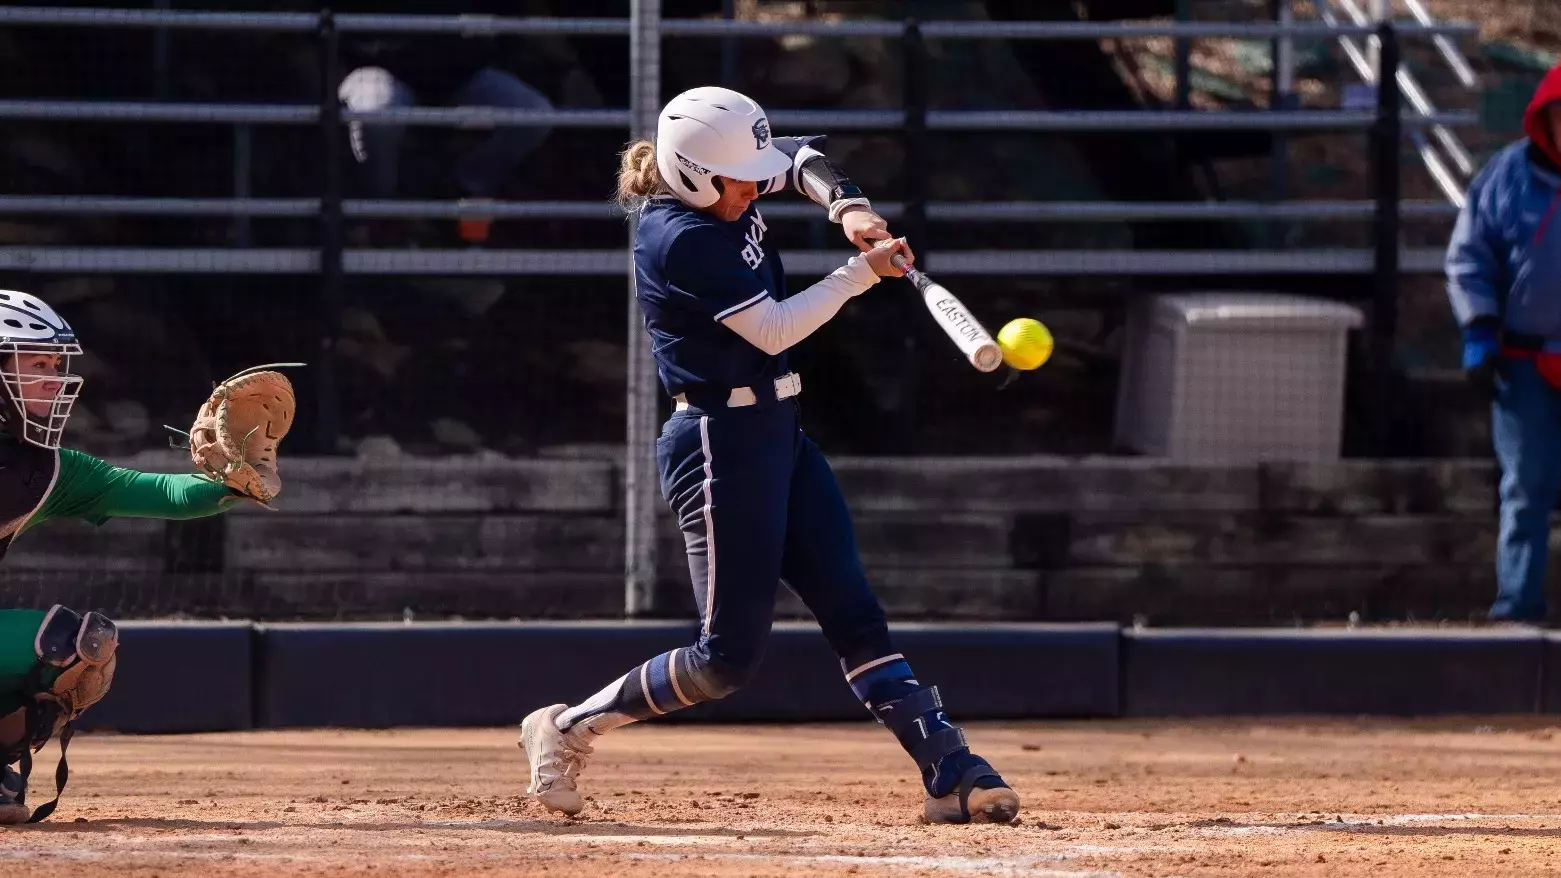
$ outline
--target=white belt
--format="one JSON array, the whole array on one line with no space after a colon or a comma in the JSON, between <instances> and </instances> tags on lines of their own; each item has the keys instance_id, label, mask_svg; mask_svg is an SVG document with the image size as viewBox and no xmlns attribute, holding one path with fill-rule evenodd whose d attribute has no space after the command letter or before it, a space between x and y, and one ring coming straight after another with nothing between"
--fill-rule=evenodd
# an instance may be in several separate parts
<instances>
[{"instance_id":1,"label":"white belt","mask_svg":"<svg viewBox=\"0 0 1561 878\"><path fill-rule=\"evenodd\" d=\"M798 373L790 372L774 380L775 397L778 401L797 396L801 391L801 379ZM751 406L757 403L757 396L751 387L744 386L731 389L726 405L730 408ZM674 397L676 410L681 411L691 407L684 394L678 394Z\"/></svg>"}]
</instances>

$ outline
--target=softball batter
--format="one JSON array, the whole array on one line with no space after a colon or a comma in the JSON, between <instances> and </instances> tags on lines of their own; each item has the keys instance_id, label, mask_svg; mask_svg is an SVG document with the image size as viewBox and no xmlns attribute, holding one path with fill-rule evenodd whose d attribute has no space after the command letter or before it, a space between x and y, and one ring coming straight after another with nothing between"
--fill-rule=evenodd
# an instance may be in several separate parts
<instances>
[{"instance_id":1,"label":"softball batter","mask_svg":"<svg viewBox=\"0 0 1561 878\"><path fill-rule=\"evenodd\" d=\"M187 519L218 514L245 498L266 502L280 489L275 454L293 419L293 396L290 383L280 373L250 370L220 385L202 409L192 430L192 455L209 476L152 474L114 467L89 455L60 447L63 432L84 379L70 372L70 360L82 350L69 324L41 299L23 292L0 290L0 559L21 533L52 518L76 518L99 524L116 517ZM32 811L25 802L32 754L58 733L61 743L61 763L56 775L57 791L64 787L70 722L108 693L117 664L118 627L104 615L55 606L48 610L0 609L0 824L35 822L49 816L59 798ZM248 439L235 456L213 437L233 432Z\"/></svg>"},{"instance_id":2,"label":"softball batter","mask_svg":"<svg viewBox=\"0 0 1561 878\"><path fill-rule=\"evenodd\" d=\"M520 742L530 760L530 792L549 808L572 816L584 809L576 780L600 735L611 729L733 693L752 677L770 631L777 586L784 579L816 616L856 697L894 734L920 770L926 791L924 817L932 823L1009 822L1018 814L1019 798L987 762L969 750L962 730L948 722L936 687L922 685L891 641L884 614L864 575L848 510L823 453L800 429L796 401L803 379L788 368L786 352L885 276L900 276L890 257L914 258L904 241L890 238L883 222L842 171L818 150L824 138L772 138L764 111L753 100L728 89L707 87L684 92L660 113L656 142L635 142L621 157L619 199L641 211L634 254L637 290L663 385L676 403L656 445L663 496L679 519L703 627L697 643L653 658L579 704L546 706L524 718ZM819 282L792 297L778 253L765 242L766 226L754 200L792 187L824 207L862 252Z\"/></svg>"}]
</instances>

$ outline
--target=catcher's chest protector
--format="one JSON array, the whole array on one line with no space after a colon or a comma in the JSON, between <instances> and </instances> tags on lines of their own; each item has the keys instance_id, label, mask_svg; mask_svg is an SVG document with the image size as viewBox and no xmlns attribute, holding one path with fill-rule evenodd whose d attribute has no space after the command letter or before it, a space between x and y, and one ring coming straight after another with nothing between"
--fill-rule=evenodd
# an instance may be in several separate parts
<instances>
[{"instance_id":1,"label":"catcher's chest protector","mask_svg":"<svg viewBox=\"0 0 1561 878\"><path fill-rule=\"evenodd\" d=\"M56 451L0 437L0 535L0 558L3 558L15 533L28 515L38 508L47 495L54 481L58 464L58 455Z\"/></svg>"}]
</instances>

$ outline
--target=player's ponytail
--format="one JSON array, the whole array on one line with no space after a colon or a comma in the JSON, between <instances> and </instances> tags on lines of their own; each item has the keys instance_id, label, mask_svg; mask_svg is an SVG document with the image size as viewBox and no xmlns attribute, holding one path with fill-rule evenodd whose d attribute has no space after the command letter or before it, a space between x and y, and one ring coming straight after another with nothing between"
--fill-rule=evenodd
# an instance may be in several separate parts
<instances>
[{"instance_id":1,"label":"player's ponytail","mask_svg":"<svg viewBox=\"0 0 1561 878\"><path fill-rule=\"evenodd\" d=\"M657 169L654 143L648 140L639 140L629 145L621 154L620 169L618 174L617 201L624 210L632 210L640 200L667 191Z\"/></svg>"}]
</instances>

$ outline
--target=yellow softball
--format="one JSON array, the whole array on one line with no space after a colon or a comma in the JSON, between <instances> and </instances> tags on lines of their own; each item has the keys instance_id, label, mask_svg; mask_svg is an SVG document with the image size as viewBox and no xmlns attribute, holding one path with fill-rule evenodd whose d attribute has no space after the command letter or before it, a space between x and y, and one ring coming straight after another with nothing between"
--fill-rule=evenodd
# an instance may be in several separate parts
<instances>
[{"instance_id":1,"label":"yellow softball","mask_svg":"<svg viewBox=\"0 0 1561 878\"><path fill-rule=\"evenodd\" d=\"M1032 318L1017 318L1006 324L998 333L997 340L1003 353L1004 361L1013 368L1021 370L1033 370L1044 364L1052 354L1054 347L1053 337L1045 325Z\"/></svg>"}]
</instances>

